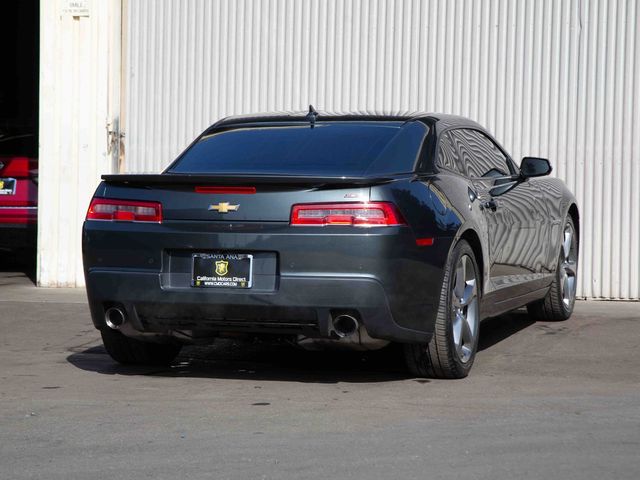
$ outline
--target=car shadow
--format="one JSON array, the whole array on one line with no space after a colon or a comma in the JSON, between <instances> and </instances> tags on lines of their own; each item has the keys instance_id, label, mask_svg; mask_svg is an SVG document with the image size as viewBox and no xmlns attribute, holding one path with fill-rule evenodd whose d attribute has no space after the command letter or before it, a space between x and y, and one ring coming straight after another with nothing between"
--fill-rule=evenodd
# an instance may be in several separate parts
<instances>
[{"instance_id":1,"label":"car shadow","mask_svg":"<svg viewBox=\"0 0 640 480\"><path fill-rule=\"evenodd\" d=\"M527 313L525 309L520 309L504 315L484 320L481 325L479 342L478 347L479 352L489 349L500 342L535 324L536 320L530 317Z\"/></svg>"},{"instance_id":2,"label":"car shadow","mask_svg":"<svg viewBox=\"0 0 640 480\"><path fill-rule=\"evenodd\" d=\"M107 375L139 375L169 377L188 377L226 379L240 379L270 381L287 381L307 383L364 383L398 381L413 378L404 367L401 348L394 344L380 350L368 352L334 351L306 351L289 344L277 342L218 339L213 345L184 347L178 358L168 367L123 366L116 363L110 358L102 346L93 347L68 355L67 361L78 368Z\"/></svg>"},{"instance_id":3,"label":"car shadow","mask_svg":"<svg viewBox=\"0 0 640 480\"><path fill-rule=\"evenodd\" d=\"M113 361L101 345L73 352L66 358L69 363L80 369L107 375L119 375L256 380L269 381L287 381L307 383L364 383L398 381L415 378L406 370L401 345L392 344L381 350L365 352L341 351L306 351L288 343L252 340L228 339L217 339L213 345L184 347L178 358L168 367L123 366ZM523 311L517 311L506 315L485 320L482 324L478 351L484 351L536 323ZM421 383L429 383L427 379L415 379Z\"/></svg>"}]
</instances>

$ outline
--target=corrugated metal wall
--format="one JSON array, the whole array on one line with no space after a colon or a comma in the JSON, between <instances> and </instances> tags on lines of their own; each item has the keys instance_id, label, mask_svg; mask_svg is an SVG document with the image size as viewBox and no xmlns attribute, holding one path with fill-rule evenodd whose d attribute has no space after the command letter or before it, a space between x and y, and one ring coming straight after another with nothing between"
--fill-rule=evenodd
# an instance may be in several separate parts
<instances>
[{"instance_id":1,"label":"corrugated metal wall","mask_svg":"<svg viewBox=\"0 0 640 480\"><path fill-rule=\"evenodd\" d=\"M636 0L242 0L128 0L126 64L126 151L122 171L150 171L162 169L205 127L225 115L262 111L305 109L310 102L319 109L339 111L370 110L418 110L457 113L473 118L490 129L517 159L526 154L549 157L556 168L554 174L564 179L577 196L582 212L582 236L580 296L640 299L640 13Z\"/></svg>"}]
</instances>

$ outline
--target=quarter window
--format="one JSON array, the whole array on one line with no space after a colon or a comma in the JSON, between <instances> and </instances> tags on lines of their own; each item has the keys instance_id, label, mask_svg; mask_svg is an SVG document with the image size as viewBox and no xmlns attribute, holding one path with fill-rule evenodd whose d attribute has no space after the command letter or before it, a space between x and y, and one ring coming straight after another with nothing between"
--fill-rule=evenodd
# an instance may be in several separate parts
<instances>
[{"instance_id":1,"label":"quarter window","mask_svg":"<svg viewBox=\"0 0 640 480\"><path fill-rule=\"evenodd\" d=\"M438 151L439 165L442 167L462 175L467 175L467 172L459 151L450 132L445 132L440 138Z\"/></svg>"},{"instance_id":2,"label":"quarter window","mask_svg":"<svg viewBox=\"0 0 640 480\"><path fill-rule=\"evenodd\" d=\"M500 177L507 176L513 173L509 165L509 161L507 157L491 139L479 131L466 129L453 132L459 140L459 149L464 152L463 156L469 177Z\"/></svg>"}]
</instances>

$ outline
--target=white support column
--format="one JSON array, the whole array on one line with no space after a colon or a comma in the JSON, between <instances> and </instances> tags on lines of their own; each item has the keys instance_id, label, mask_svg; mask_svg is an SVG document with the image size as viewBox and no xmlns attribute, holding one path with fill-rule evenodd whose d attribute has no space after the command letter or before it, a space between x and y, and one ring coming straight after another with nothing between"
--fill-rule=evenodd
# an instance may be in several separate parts
<instances>
[{"instance_id":1,"label":"white support column","mask_svg":"<svg viewBox=\"0 0 640 480\"><path fill-rule=\"evenodd\" d=\"M40 72L38 262L37 269L38 286L84 286L81 252L81 228L88 204L102 174L112 172L114 168L113 153L109 147L108 125L118 125L119 101L113 101L114 93L119 99L120 37L113 32L120 32L121 0L84 0L80 1L49 0L41 2ZM80 4L84 9L71 10L74 5Z\"/></svg>"}]
</instances>

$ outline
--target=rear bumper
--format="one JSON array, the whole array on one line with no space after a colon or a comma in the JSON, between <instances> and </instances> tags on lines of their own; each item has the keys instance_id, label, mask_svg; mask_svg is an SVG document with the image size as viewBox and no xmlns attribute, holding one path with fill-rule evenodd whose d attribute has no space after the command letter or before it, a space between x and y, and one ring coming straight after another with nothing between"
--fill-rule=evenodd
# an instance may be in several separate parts
<instances>
[{"instance_id":1,"label":"rear bumper","mask_svg":"<svg viewBox=\"0 0 640 480\"><path fill-rule=\"evenodd\" d=\"M380 282L372 278L335 277L280 276L277 290L271 292L249 293L245 290L179 288L163 286L161 274L153 273L92 270L87 275L87 286L93 320L97 328L105 328L104 313L106 307L116 304L123 306L129 321L135 329L141 332L165 333L171 330L185 330L202 333L223 331L290 334L301 334L312 337L327 337L331 335L330 318L337 310L355 312L371 337L400 342L427 342L431 332L413 330L400 326L395 322L385 291Z\"/></svg>"},{"instance_id":2,"label":"rear bumper","mask_svg":"<svg viewBox=\"0 0 640 480\"><path fill-rule=\"evenodd\" d=\"M114 304L123 305L132 325L137 331L162 333L171 330L207 332L230 331L287 333L319 337L330 336L330 316L336 310L355 311L371 337L400 342L423 342L429 339L433 331L440 294L444 265L453 238L438 238L431 247L417 247L413 232L407 226L357 230L339 227L329 229L297 228L277 223L165 222L158 224L87 221L83 231L83 255L88 296L94 324L99 329L105 328L104 310ZM254 286L249 290L191 288L192 254L213 251L254 254Z\"/></svg>"}]
</instances>

